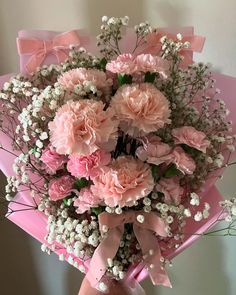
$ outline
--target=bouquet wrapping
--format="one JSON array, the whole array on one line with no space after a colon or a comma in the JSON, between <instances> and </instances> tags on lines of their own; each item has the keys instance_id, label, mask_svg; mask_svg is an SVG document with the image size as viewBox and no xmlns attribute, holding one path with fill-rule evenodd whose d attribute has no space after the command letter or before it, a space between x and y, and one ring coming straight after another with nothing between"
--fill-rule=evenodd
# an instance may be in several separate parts
<instances>
[{"instance_id":1,"label":"bouquet wrapping","mask_svg":"<svg viewBox=\"0 0 236 295\"><path fill-rule=\"evenodd\" d=\"M0 95L3 108L1 133L0 168L8 178L6 197L9 202L7 217L43 244L42 249L47 252L55 252L61 260L65 260L86 274L92 286L106 293L109 280L114 279L121 280L136 294L144 294L139 282L149 276L156 285L172 286L165 270L165 265L218 222L235 214L233 201L225 204L214 184L235 154L233 134L236 130L234 95L236 89L235 78L211 72L208 66L193 63L193 52L202 52L204 37L195 36L192 28L164 29L153 29L145 22L133 29L126 29L126 34L122 37L123 26L127 26L127 18L103 19L102 33L98 37L98 48L94 39L80 29L64 33L44 31L20 31L17 41L22 76L7 75L1 77L0 83L4 90ZM225 104L230 111L228 115Z\"/></svg>"}]
</instances>

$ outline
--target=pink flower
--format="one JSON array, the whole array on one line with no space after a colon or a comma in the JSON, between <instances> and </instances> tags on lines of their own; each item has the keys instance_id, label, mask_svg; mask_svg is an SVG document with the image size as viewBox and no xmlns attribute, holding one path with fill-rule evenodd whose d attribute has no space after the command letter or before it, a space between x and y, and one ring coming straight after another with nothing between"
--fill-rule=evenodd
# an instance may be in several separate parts
<instances>
[{"instance_id":1,"label":"pink flower","mask_svg":"<svg viewBox=\"0 0 236 295\"><path fill-rule=\"evenodd\" d=\"M91 190L94 195L102 198L106 205L111 206L118 206L122 207L127 206L133 206L136 200L143 198L151 192L154 186L154 182L149 165L142 162L131 157L122 156L113 161L110 165L111 166L103 168L103 172L93 179L94 185L91 186Z\"/></svg>"},{"instance_id":2,"label":"pink flower","mask_svg":"<svg viewBox=\"0 0 236 295\"><path fill-rule=\"evenodd\" d=\"M136 151L136 154L139 159L143 161L147 161L147 162L152 164L159 165L165 162L169 162L172 158L172 154L171 153L172 149L168 144L161 142L161 139L157 136L150 136L143 139L143 146L138 147Z\"/></svg>"},{"instance_id":3,"label":"pink flower","mask_svg":"<svg viewBox=\"0 0 236 295\"><path fill-rule=\"evenodd\" d=\"M149 54L141 54L137 56L135 60L137 67L137 71L146 72L157 72L163 76L163 78L167 78L167 74L169 67L169 62L158 56L156 56Z\"/></svg>"},{"instance_id":4,"label":"pink flower","mask_svg":"<svg viewBox=\"0 0 236 295\"><path fill-rule=\"evenodd\" d=\"M76 153L79 155L88 155L94 152L99 148L104 146L105 149L112 149L114 144L116 143L117 129L118 122L114 118L114 111L110 108L104 109L104 104L100 101L96 101L92 99L88 100L84 99L75 102L71 101L61 107L57 112L53 121L48 124L50 132L50 139L51 143L59 154L69 154ZM112 142L112 146L108 145Z\"/></svg>"},{"instance_id":5,"label":"pink flower","mask_svg":"<svg viewBox=\"0 0 236 295\"><path fill-rule=\"evenodd\" d=\"M173 159L172 157L172 161L181 172L185 174L192 174L196 168L196 165L194 161L191 156L190 156L180 147L175 147L172 153Z\"/></svg>"},{"instance_id":6,"label":"pink flower","mask_svg":"<svg viewBox=\"0 0 236 295\"><path fill-rule=\"evenodd\" d=\"M178 177L173 177L169 178L161 178L157 185L156 186L157 191L162 192L164 195L164 199L165 203L170 204L179 205L181 202L181 197L183 196L184 190L179 184L179 180Z\"/></svg>"},{"instance_id":7,"label":"pink flower","mask_svg":"<svg viewBox=\"0 0 236 295\"><path fill-rule=\"evenodd\" d=\"M64 198L69 195L72 192L74 184L74 179L70 176L66 175L61 177L60 178L51 180L49 184L49 191L48 189L49 198L53 201L57 201Z\"/></svg>"},{"instance_id":8,"label":"pink flower","mask_svg":"<svg viewBox=\"0 0 236 295\"><path fill-rule=\"evenodd\" d=\"M93 207L97 207L101 201L102 200L98 197L92 194L91 190L88 188L82 188L79 193L78 192L79 196L74 202L74 206L77 207L76 212L79 214L81 214L89 210Z\"/></svg>"},{"instance_id":9,"label":"pink flower","mask_svg":"<svg viewBox=\"0 0 236 295\"><path fill-rule=\"evenodd\" d=\"M134 73L136 70L136 66L135 59L132 54L121 54L123 55L119 55L116 60L110 61L112 62L107 63L106 68L106 70L111 72L113 73L122 74L126 74L130 75Z\"/></svg>"},{"instance_id":10,"label":"pink flower","mask_svg":"<svg viewBox=\"0 0 236 295\"><path fill-rule=\"evenodd\" d=\"M169 118L170 114L169 102L165 96L153 85L148 83L137 84L125 85L118 89L115 95L112 99L111 103L116 113L117 118L121 121L120 125L123 131L127 133L132 136L144 135L145 134L156 131L161 128L166 124L168 124L171 122Z\"/></svg>"},{"instance_id":11,"label":"pink flower","mask_svg":"<svg viewBox=\"0 0 236 295\"><path fill-rule=\"evenodd\" d=\"M73 176L78 177L87 177L85 178L92 177L90 178L96 177L100 172L101 174L101 168L106 165L108 165L111 159L111 157L110 153L108 153L102 150L97 150L91 154L87 156L80 156L76 154L73 154L69 156L69 160L67 164L67 168L68 170Z\"/></svg>"},{"instance_id":12,"label":"pink flower","mask_svg":"<svg viewBox=\"0 0 236 295\"><path fill-rule=\"evenodd\" d=\"M76 68L78 69L73 69L69 71L64 73L63 75L58 78L58 82L68 90L73 91L75 86L78 85L83 85L87 81L92 82L92 84L101 90L103 89L105 90L110 86L112 85L112 80L107 78L106 74L102 71L96 69Z\"/></svg>"},{"instance_id":13,"label":"pink flower","mask_svg":"<svg viewBox=\"0 0 236 295\"><path fill-rule=\"evenodd\" d=\"M210 141L206 139L206 134L202 132L195 129L194 127L190 126L185 126L179 128L173 129L172 134L174 137L176 145L177 144L185 144L187 145L203 152L206 153L207 146L208 148L210 144Z\"/></svg>"},{"instance_id":14,"label":"pink flower","mask_svg":"<svg viewBox=\"0 0 236 295\"><path fill-rule=\"evenodd\" d=\"M68 161L67 160L65 156L59 154L51 148L47 148L42 151L42 155L40 159L46 166L48 168L48 172L51 173L56 173L56 171L62 169L64 164Z\"/></svg>"}]
</instances>

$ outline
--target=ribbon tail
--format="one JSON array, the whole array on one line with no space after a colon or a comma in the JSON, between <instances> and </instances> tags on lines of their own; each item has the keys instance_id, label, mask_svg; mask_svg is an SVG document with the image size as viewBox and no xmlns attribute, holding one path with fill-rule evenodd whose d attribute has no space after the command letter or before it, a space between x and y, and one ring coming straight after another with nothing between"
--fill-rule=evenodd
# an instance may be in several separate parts
<instances>
[{"instance_id":1,"label":"ribbon tail","mask_svg":"<svg viewBox=\"0 0 236 295\"><path fill-rule=\"evenodd\" d=\"M46 56L44 56L46 55L42 52L35 54L30 57L26 65L26 68L29 73L31 73L35 71L37 67L39 67L43 62Z\"/></svg>"},{"instance_id":2,"label":"ribbon tail","mask_svg":"<svg viewBox=\"0 0 236 295\"><path fill-rule=\"evenodd\" d=\"M124 231L124 227L123 226L119 226L108 231L107 235L97 248L95 251L91 260L89 270L86 276L86 277L89 281L92 287L96 288L97 285L104 275L106 271L107 267L107 259L109 258L113 259L116 254L120 244L120 241Z\"/></svg>"},{"instance_id":3,"label":"ribbon tail","mask_svg":"<svg viewBox=\"0 0 236 295\"><path fill-rule=\"evenodd\" d=\"M168 276L163 266L162 266L160 261L161 257L161 253L157 239L151 231L146 229L141 228L135 225L134 226L134 231L137 239L141 247L143 255L144 255L144 263L145 263L149 273L151 279L154 285L162 285L168 287L172 287ZM150 250L153 250L153 253L150 254Z\"/></svg>"}]
</instances>

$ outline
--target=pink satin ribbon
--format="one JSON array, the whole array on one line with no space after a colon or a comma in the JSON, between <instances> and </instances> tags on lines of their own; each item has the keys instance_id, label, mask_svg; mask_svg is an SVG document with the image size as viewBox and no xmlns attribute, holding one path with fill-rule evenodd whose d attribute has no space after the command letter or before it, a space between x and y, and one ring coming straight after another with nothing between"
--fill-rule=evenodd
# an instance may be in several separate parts
<instances>
[{"instance_id":1,"label":"pink satin ribbon","mask_svg":"<svg viewBox=\"0 0 236 295\"><path fill-rule=\"evenodd\" d=\"M99 215L99 224L103 239L95 251L90 263L89 271L87 274L87 278L93 287L95 287L105 274L107 266L107 259L109 258L113 259L115 256L119 247L122 236L124 232L124 224L129 223L133 224L133 229L136 237L140 245L143 255L143 261L148 271L154 285L161 285L171 287L170 281L166 272L162 266L160 261L161 257L161 252L155 234L164 237L168 236L165 229L166 225L162 219L152 212L148 213L141 211L127 211L120 215L104 212ZM138 222L137 217L139 215L144 215L144 223ZM104 226L108 229L108 233L103 233Z\"/></svg>"},{"instance_id":2,"label":"pink satin ribbon","mask_svg":"<svg viewBox=\"0 0 236 295\"><path fill-rule=\"evenodd\" d=\"M53 54L57 57L58 63L63 62L68 56L67 51L71 45L79 46L81 42L79 37L76 31L69 31L56 36L50 40L44 40L33 38L25 39L27 38L17 38L17 46L19 54L28 54L32 55L26 64L26 68L29 73L35 71L37 67L41 65L47 56L49 54Z\"/></svg>"},{"instance_id":3,"label":"pink satin ribbon","mask_svg":"<svg viewBox=\"0 0 236 295\"><path fill-rule=\"evenodd\" d=\"M203 48L205 41L205 37L194 35L183 35L182 41L180 42L189 42L191 47L184 49L181 50L181 53L184 58L183 65L187 65L193 62L192 57L192 53L195 52L201 52ZM157 31L159 32L149 34L147 38L147 45L143 50L145 53L158 54L161 50L162 45L160 39L164 36L175 41L177 41L177 39L176 34L169 33L164 30Z\"/></svg>"}]
</instances>

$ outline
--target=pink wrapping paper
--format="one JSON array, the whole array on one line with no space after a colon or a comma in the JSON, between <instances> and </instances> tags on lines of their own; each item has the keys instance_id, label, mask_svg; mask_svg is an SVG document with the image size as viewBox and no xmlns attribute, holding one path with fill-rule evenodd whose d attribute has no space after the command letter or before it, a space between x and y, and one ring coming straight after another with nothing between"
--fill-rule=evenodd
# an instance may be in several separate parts
<instances>
[{"instance_id":1,"label":"pink wrapping paper","mask_svg":"<svg viewBox=\"0 0 236 295\"><path fill-rule=\"evenodd\" d=\"M35 210L30 210L26 211L18 212L9 215L8 218L17 225L42 243L45 243L44 237L47 233L46 229L47 221L46 216L42 213ZM218 191L213 185L216 179L212 179L214 180L208 184L203 195L203 200L209 203L211 207L209 220L200 222L195 222L189 219L186 226L186 232L200 234L204 233L207 229L215 224L222 210L217 203L223 198ZM221 89L220 97L224 99L228 107L231 111L230 119L233 121L233 129L236 134L236 119L233 115L236 111L236 105L234 102L234 93L236 93L236 78L216 73L214 73L214 76L217 81L216 83L216 87ZM0 150L0 168L4 173L6 175L13 175L12 166L14 157L8 153ZM30 38L34 37L42 39L52 38L58 32L40 31L19 31L19 37ZM130 268L126 280L131 280L135 277L137 281L141 281L146 278L147 273L141 264ZM200 237L197 235L188 235L185 239L183 244L176 250L165 254L168 258L172 259ZM29 193L18 193L14 200L14 201L31 206L35 206ZM95 52L94 39L90 39L88 44L88 38L82 31L78 31L84 39L83 39L87 46L88 51ZM21 55L20 58L20 65L21 71L25 72L25 64L27 63L29 56ZM4 135L0 133L0 141L4 147L9 148L10 146L10 140ZM128 45L123 44L123 50L127 52L130 51L130 46L132 38L128 38L133 34L129 31L125 42L129 39ZM49 54L45 60L45 64L56 62L55 56ZM19 210L23 209L22 205L14 203L10 203L9 209ZM78 262L78 266L84 264L87 271L89 265L89 261L83 262L71 255ZM65 250L60 248L60 245L58 245L59 250L54 251L58 254L64 253L67 260L69 256ZM0 87L6 81L8 80L10 75L0 77ZM193 34L193 28L185 28L183 32L187 34ZM232 156L236 156L235 152Z\"/></svg>"}]
</instances>

